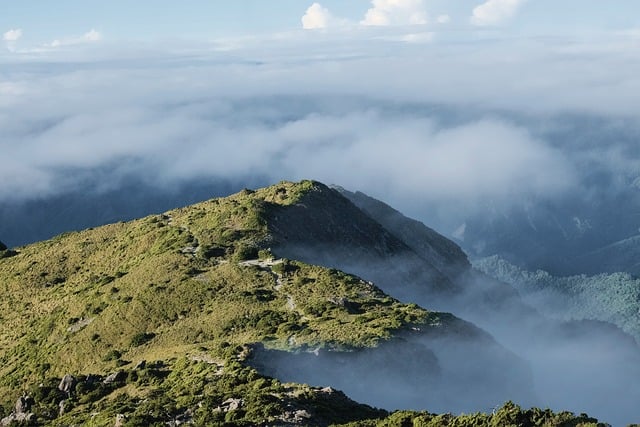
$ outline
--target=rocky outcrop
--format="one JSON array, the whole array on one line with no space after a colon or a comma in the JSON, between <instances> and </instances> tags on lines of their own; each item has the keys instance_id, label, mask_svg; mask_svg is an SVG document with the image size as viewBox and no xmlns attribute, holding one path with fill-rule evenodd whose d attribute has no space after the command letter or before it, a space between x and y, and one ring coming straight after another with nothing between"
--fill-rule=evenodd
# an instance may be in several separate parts
<instances>
[{"instance_id":1,"label":"rocky outcrop","mask_svg":"<svg viewBox=\"0 0 640 427\"><path fill-rule=\"evenodd\" d=\"M74 390L75 392L75 388L77 384L77 379L73 376L69 374L66 374L61 380L58 386L58 390L67 394L69 397Z\"/></svg>"},{"instance_id":2,"label":"rocky outcrop","mask_svg":"<svg viewBox=\"0 0 640 427\"><path fill-rule=\"evenodd\" d=\"M213 411L223 412L227 412L236 410L241 408L244 404L244 400L241 398L230 398L226 400Z\"/></svg>"},{"instance_id":3,"label":"rocky outcrop","mask_svg":"<svg viewBox=\"0 0 640 427\"><path fill-rule=\"evenodd\" d=\"M134 370L141 370L146 368L147 364L146 360L141 360L135 365Z\"/></svg>"},{"instance_id":4,"label":"rocky outcrop","mask_svg":"<svg viewBox=\"0 0 640 427\"><path fill-rule=\"evenodd\" d=\"M24 414L30 412L31 409L35 402L33 398L28 395L25 394L19 398L16 402L15 407L15 413L20 414Z\"/></svg>"},{"instance_id":5,"label":"rocky outcrop","mask_svg":"<svg viewBox=\"0 0 640 427\"><path fill-rule=\"evenodd\" d=\"M30 424L35 421L35 415L31 411L32 407L35 403L34 399L30 396L24 393L15 403L14 411L8 416L0 420L0 426L8 426L16 424Z\"/></svg>"},{"instance_id":6,"label":"rocky outcrop","mask_svg":"<svg viewBox=\"0 0 640 427\"><path fill-rule=\"evenodd\" d=\"M103 380L103 384L111 384L123 381L126 377L126 373L122 371L117 371L109 375Z\"/></svg>"},{"instance_id":7,"label":"rocky outcrop","mask_svg":"<svg viewBox=\"0 0 640 427\"><path fill-rule=\"evenodd\" d=\"M114 427L123 427L125 424L127 419L125 415L123 414L117 414L116 417L114 425Z\"/></svg>"}]
</instances>

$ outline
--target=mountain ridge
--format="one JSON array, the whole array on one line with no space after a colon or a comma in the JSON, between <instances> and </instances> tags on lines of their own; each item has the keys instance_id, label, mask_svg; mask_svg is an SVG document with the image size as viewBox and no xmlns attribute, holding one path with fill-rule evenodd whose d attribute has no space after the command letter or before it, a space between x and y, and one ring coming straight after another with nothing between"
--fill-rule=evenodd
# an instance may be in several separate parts
<instances>
[{"instance_id":1,"label":"mountain ridge","mask_svg":"<svg viewBox=\"0 0 640 427\"><path fill-rule=\"evenodd\" d=\"M332 186L340 193L386 228L396 235L427 261L443 272L451 279L455 279L460 271L470 267L467 257L460 246L418 221L405 216L390 206L359 191L351 192L339 186Z\"/></svg>"},{"instance_id":2,"label":"mountain ridge","mask_svg":"<svg viewBox=\"0 0 640 427\"><path fill-rule=\"evenodd\" d=\"M114 417L133 426L182 421L206 425L322 425L346 423L374 424L432 417L423 413L389 414L388 409L426 409L440 413L486 411L512 399L534 407L550 395L559 407L581 412L592 409L617 421L628 420L635 393L620 397L610 412L595 404L583 407L584 398L602 400L611 384L596 378L593 387L585 387L582 378L597 367L606 376L610 366L624 366L637 359L636 348L618 354L617 342L591 333L592 324L551 322L522 302L516 290L470 268L463 252L430 231L381 202L359 195L365 211L338 191L316 181L281 182L130 221L60 235L50 240L17 248L13 257L0 260L0 313L0 417L34 416L44 424L65 425L90 421L96 425L113 425ZM435 424L493 422L504 416L520 417L531 425L543 419L559 423L596 420L506 404L494 414L436 418ZM58 387L68 375L75 378L76 391L66 393ZM430 241L402 239L405 228ZM631 371L613 379L623 384L637 376ZM605 346L594 362L586 349ZM564 349L564 345L575 356L567 366ZM384 383L394 384L395 394L385 393ZM560 382L566 370L576 376ZM35 403L21 394L26 389ZM340 393L325 386L338 385Z\"/></svg>"},{"instance_id":3,"label":"mountain ridge","mask_svg":"<svg viewBox=\"0 0 640 427\"><path fill-rule=\"evenodd\" d=\"M284 222L268 228L274 214L303 208L309 194L342 198L346 210L351 202L319 182L305 181L295 184L286 182L255 191L251 190L136 220L60 235L50 240L16 248L15 256L0 260L0 289L3 293L0 342L0 381L5 419L26 413L8 409L26 388L37 398L28 408L42 422L55 424L88 421L90 406L99 410L92 422L107 426L119 414L144 425L178 417L205 422L233 421L241 424L279 420L294 424L309 423L302 410L317 418L312 423L346 422L387 414L367 406L348 403L352 409L323 416L319 412L326 393L300 385L289 386L259 373L245 362L252 352L248 344L260 342L275 350L351 352L374 347L402 333L433 350L445 369L447 380L463 388L466 378L451 376L463 359L451 362L436 352L465 355L475 348L477 356L485 365L481 370L471 366L469 373L487 380L504 397L513 377L495 376L498 366L512 366L511 374L526 382L529 374L521 361L482 331L445 313L432 312L394 299L366 280L330 267L281 258ZM362 229L350 239L359 245L367 240L369 229L386 236L389 250L405 251L409 248L365 214L353 212L354 223ZM54 384L68 374L77 379L77 392L61 395ZM221 392L188 393L190 383L209 391L197 372L203 372ZM437 375L427 370L413 375L428 384ZM405 337L394 345L394 349L414 348ZM148 407L151 403L172 409L162 411ZM424 334L429 331L438 331L436 341ZM264 402L270 392L279 398ZM387 256L382 245L377 256ZM304 226L289 228L304 233ZM432 390L434 396L448 391ZM404 369L400 363L390 371Z\"/></svg>"}]
</instances>

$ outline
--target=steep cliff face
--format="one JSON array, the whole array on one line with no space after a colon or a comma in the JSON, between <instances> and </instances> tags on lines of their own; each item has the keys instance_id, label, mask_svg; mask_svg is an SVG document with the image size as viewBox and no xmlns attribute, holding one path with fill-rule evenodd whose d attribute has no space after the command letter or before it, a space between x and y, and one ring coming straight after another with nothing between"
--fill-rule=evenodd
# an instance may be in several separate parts
<instances>
[{"instance_id":1,"label":"steep cliff face","mask_svg":"<svg viewBox=\"0 0 640 427\"><path fill-rule=\"evenodd\" d=\"M422 292L419 278L415 276L404 282L406 287L412 288L410 299L420 304L431 304L441 309L458 313L466 318L484 325L509 323L508 319L517 316L536 316L535 312L523 302L513 287L503 282L496 280L473 269L464 251L455 243L418 221L407 217L383 202L369 196L361 192L351 192L340 187L334 188L410 248L413 253L424 261L423 265L429 265L441 272L453 285L449 288L454 291L443 297ZM386 289L388 278L381 275L376 278L379 285Z\"/></svg>"},{"instance_id":2,"label":"steep cliff face","mask_svg":"<svg viewBox=\"0 0 640 427\"><path fill-rule=\"evenodd\" d=\"M464 251L455 243L418 221L407 217L383 202L373 198L361 192L352 192L340 187L333 187L363 211L400 239L422 258L431 264L450 278L454 280L463 272L470 268L470 264Z\"/></svg>"},{"instance_id":3,"label":"steep cliff face","mask_svg":"<svg viewBox=\"0 0 640 427\"><path fill-rule=\"evenodd\" d=\"M516 291L509 285L492 279L472 269L464 253L457 245L417 221L408 218L381 202L360 193L351 193L342 189L331 188L319 183L313 183L311 190L298 195L294 202L284 205L270 205L265 209L272 249L280 255L347 271L374 282L384 290L400 300L413 302L439 310L458 312L472 321L506 323L505 315L535 314L531 308L523 304ZM286 196L287 188L281 187L281 194Z\"/></svg>"},{"instance_id":4,"label":"steep cliff face","mask_svg":"<svg viewBox=\"0 0 640 427\"><path fill-rule=\"evenodd\" d=\"M285 206L272 205L265 211L273 250L282 256L341 269L359 275L375 282L398 298L408 300L418 292L424 295L451 297L461 291L459 285L441 272L431 261L420 256L416 251L337 191L319 183L313 183L313 189L300 195L296 202Z\"/></svg>"}]
</instances>

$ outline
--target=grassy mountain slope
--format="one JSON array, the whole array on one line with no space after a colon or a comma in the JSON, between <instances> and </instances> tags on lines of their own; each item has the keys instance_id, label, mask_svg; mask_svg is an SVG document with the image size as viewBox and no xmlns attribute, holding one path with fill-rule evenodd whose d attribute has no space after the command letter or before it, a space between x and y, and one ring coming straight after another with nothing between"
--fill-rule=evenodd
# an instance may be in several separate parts
<instances>
[{"instance_id":1,"label":"grassy mountain slope","mask_svg":"<svg viewBox=\"0 0 640 427\"><path fill-rule=\"evenodd\" d=\"M4 200L0 208L0 238L10 247L23 245L52 238L60 233L108 224L123 220L130 220L143 217L150 214L196 203L206 199L231 194L244 188L238 184L233 184L224 180L202 178L182 183L173 183L160 186L140 180L133 176L121 176L116 183L111 182L105 185L104 176L99 173L99 177L86 176L78 181L80 186L68 191L61 189L54 194L31 200ZM251 185L251 180L242 180L247 185ZM80 171L66 171L77 175Z\"/></svg>"},{"instance_id":2,"label":"grassy mountain slope","mask_svg":"<svg viewBox=\"0 0 640 427\"><path fill-rule=\"evenodd\" d=\"M489 364L480 368L493 376L491 361L508 375L522 374L518 361L479 329L448 314L429 312L413 304L403 304L382 292L374 284L338 270L279 257L283 239L298 243L323 230L338 230L340 236L356 243L364 253L368 244L377 253L405 252L406 245L344 199L324 199L325 210L316 223L301 223L295 214L310 207L304 203L329 189L320 184L305 180L241 193L129 222L60 235L54 239L18 248L13 255L0 260L0 416L9 416L15 402L26 390L36 403L24 398L14 412L21 416L33 413L37 421L44 424L143 425L189 422L204 425L228 422L232 425L281 424L325 425L381 417L387 413L352 401L340 392L271 379L251 366L261 348L306 354L311 350L336 354L370 354L387 342L409 359L418 344L425 346L425 375L455 374L456 366L447 366L451 354L466 358L468 341L480 346L476 356ZM62 376L73 374L75 383L63 392L57 388ZM440 289L449 282L436 274L434 286ZM351 221L362 233L348 233L344 225ZM337 209L327 201L344 200ZM495 384L504 386L510 378L500 378ZM463 385L464 371L456 381ZM417 378L431 378L415 371ZM383 359L393 368L393 359Z\"/></svg>"},{"instance_id":3,"label":"grassy mountain slope","mask_svg":"<svg viewBox=\"0 0 640 427\"><path fill-rule=\"evenodd\" d=\"M186 356L190 358L213 358L216 364L225 365L229 351L247 343L263 341L274 347L354 347L373 346L378 340L389 338L394 331L412 324L442 324L436 315L414 306L400 304L368 283L338 271L287 260L272 261L269 252L261 252L265 262L242 262L257 257L257 248L267 237L267 227L261 216L268 200L284 204L293 203L303 186L290 185L287 198L277 202L273 188L257 193L245 192L229 198L214 200L166 214L65 235L19 249L19 254L0 263L1 321L3 326L0 338L0 386L7 405L13 402L24 386L67 374L109 373L121 366L131 367L140 360L169 360Z\"/></svg>"}]
</instances>

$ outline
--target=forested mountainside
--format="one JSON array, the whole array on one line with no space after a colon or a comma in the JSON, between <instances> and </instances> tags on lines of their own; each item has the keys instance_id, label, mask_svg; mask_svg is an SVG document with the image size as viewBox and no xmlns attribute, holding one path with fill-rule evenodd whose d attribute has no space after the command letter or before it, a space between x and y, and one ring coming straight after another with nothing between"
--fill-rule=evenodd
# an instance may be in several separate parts
<instances>
[{"instance_id":1,"label":"forested mountainside","mask_svg":"<svg viewBox=\"0 0 640 427\"><path fill-rule=\"evenodd\" d=\"M594 276L578 275L562 277L554 276L544 270L530 271L519 268L499 257L494 256L474 261L473 265L478 269L499 280L514 286L528 303L547 315L566 319L587 319L605 321L616 325L640 342L640 280L628 273L599 274Z\"/></svg>"}]
</instances>

